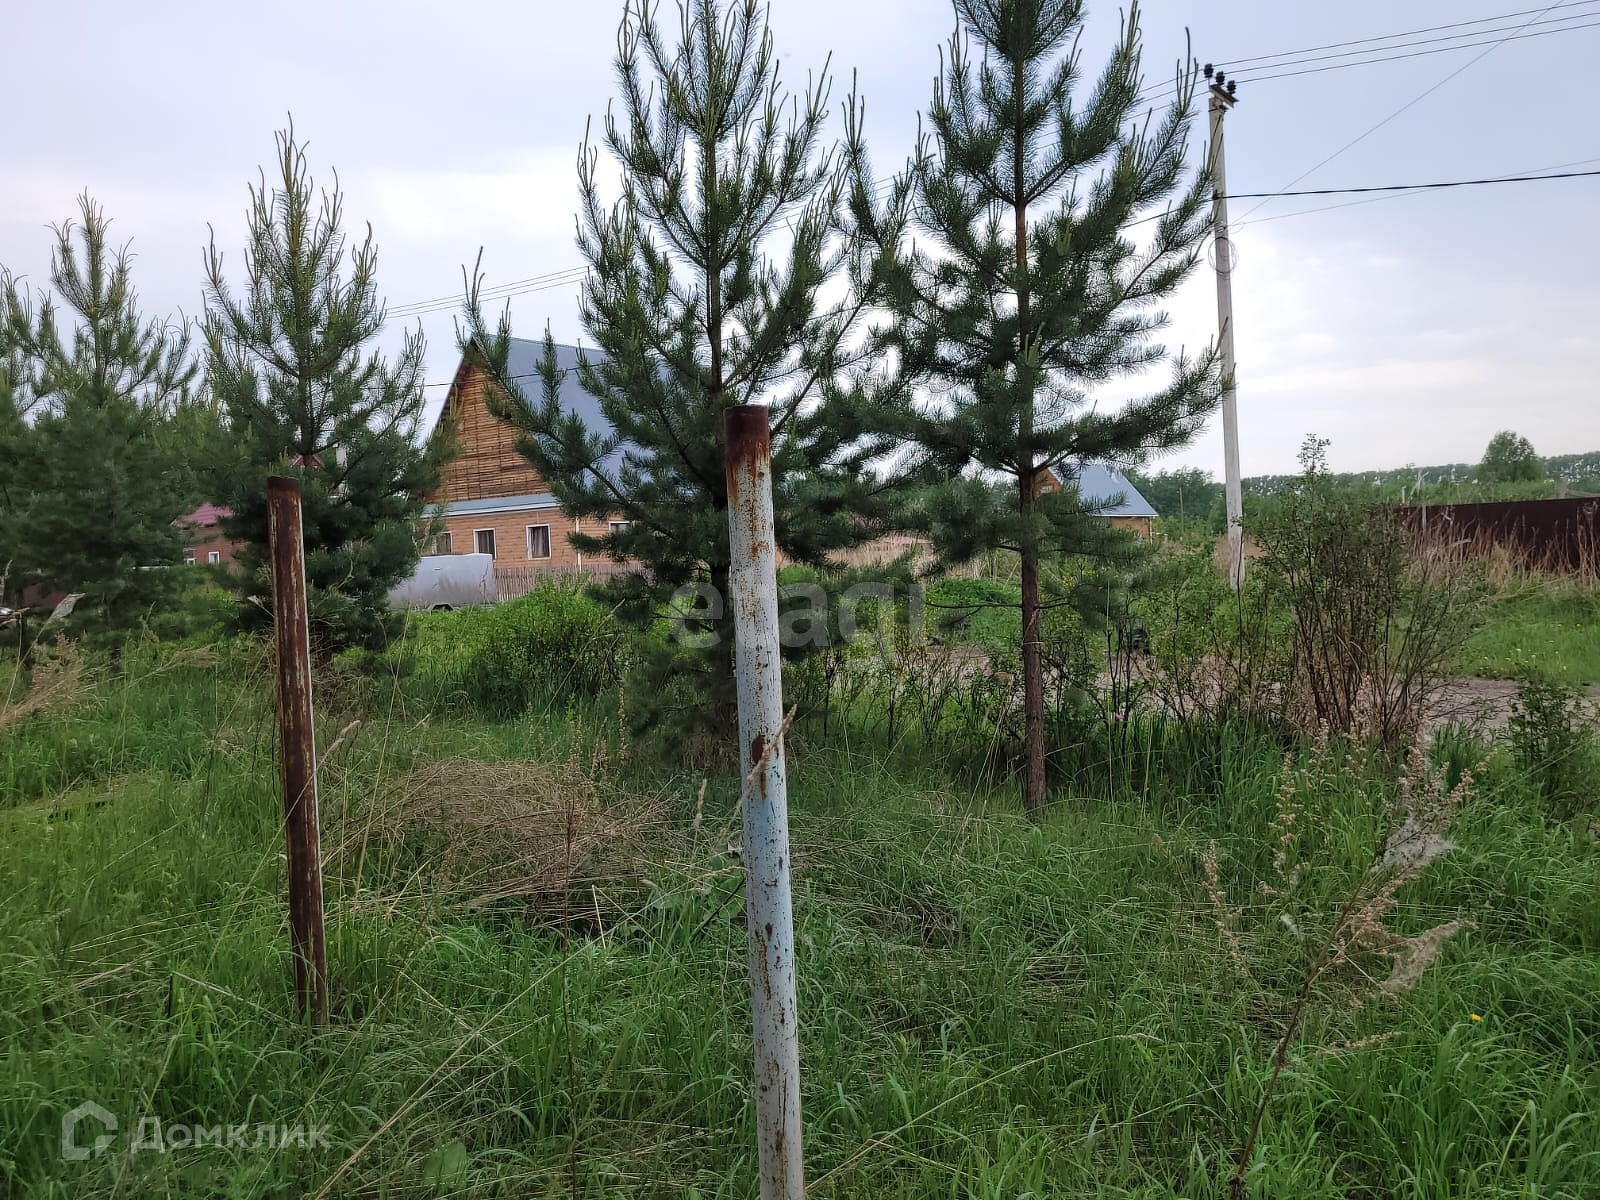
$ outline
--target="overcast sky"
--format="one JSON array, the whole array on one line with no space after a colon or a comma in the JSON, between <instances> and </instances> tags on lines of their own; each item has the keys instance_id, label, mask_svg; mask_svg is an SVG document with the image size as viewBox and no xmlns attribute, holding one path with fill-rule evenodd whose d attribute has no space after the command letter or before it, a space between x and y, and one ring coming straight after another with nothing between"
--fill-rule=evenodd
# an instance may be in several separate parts
<instances>
[{"instance_id":1,"label":"overcast sky","mask_svg":"<svg viewBox=\"0 0 1600 1200\"><path fill-rule=\"evenodd\" d=\"M148 313L198 313L208 223L235 270L241 265L246 190L290 111L321 183L337 168L350 220L372 222L381 250L378 280L391 306L451 296L481 245L490 286L574 266L575 148L613 94L612 58L621 2L290 0L247 8L188 0L57 0L49 5L3 0L5 72L12 101L0 174L0 262L37 285L46 275L52 223L74 214L74 197L87 187L136 250L135 278ZM1600 449L1600 177L1433 192L1351 205L1352 196L1233 202L1238 263L1234 278L1244 474L1289 471L1307 432L1332 438L1332 466L1347 470L1476 459L1497 428L1515 427L1545 455ZM1537 5L1488 31L1539 21L1560 32L1465 50L1245 84L1228 123L1228 183L1232 194L1274 192L1459 69L1459 73L1294 187L1358 186L1491 176L1554 167L1600 169L1600 141L1589 84L1600 48L1600 2ZM771 19L785 78L799 84L831 53L836 97L857 77L878 170L903 162L954 17L942 0L773 0ZM1510 0L1354 0L1338 5L1150 0L1141 8L1147 81L1169 81L1189 33L1197 58L1225 62L1511 13ZM511 303L516 333L581 340L572 285L519 294ZM1215 282L1204 271L1174 300L1169 345L1199 347L1216 331ZM423 315L431 381L448 381L456 360L452 309ZM1092 3L1082 51L1097 64L1116 35L1119 9ZM1163 464L1221 469L1220 435L1215 429ZM1197 105L1196 160L1206 138Z\"/></svg>"}]
</instances>

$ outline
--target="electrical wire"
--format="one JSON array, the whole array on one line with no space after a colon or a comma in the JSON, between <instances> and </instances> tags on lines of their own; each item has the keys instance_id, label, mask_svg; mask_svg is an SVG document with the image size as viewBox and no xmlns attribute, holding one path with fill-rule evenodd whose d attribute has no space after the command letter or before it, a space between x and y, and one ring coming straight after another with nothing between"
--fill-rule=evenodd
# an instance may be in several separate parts
<instances>
[{"instance_id":1,"label":"electrical wire","mask_svg":"<svg viewBox=\"0 0 1600 1200\"><path fill-rule=\"evenodd\" d=\"M1514 31L1497 41L1390 113L1379 121L1288 182L1279 190L1280 194L1322 168L1394 120L1427 97L1475 65L1514 35ZM1273 198L1268 195L1241 216L1242 222ZM1555 9L1557 5L1553 3L1532 16L1527 24Z\"/></svg>"},{"instance_id":2,"label":"electrical wire","mask_svg":"<svg viewBox=\"0 0 1600 1200\"><path fill-rule=\"evenodd\" d=\"M1299 62L1310 61L1309 56L1325 51L1384 42L1470 26L1492 24L1528 15L1543 16L1550 12L1578 7L1590 8L1597 0L1568 0L1545 8L1521 10L1473 20L1457 22L1359 39L1316 46L1294 51L1248 57L1222 62L1217 65L1230 73L1249 64L1269 64L1264 69L1273 69L1288 64L1271 62L1275 59L1294 59ZM1488 31L1474 30L1465 34L1451 35L1457 37L1477 36ZM1557 20L1575 19L1589 14L1577 14L1572 17L1553 18Z\"/></svg>"},{"instance_id":3,"label":"electrical wire","mask_svg":"<svg viewBox=\"0 0 1600 1200\"><path fill-rule=\"evenodd\" d=\"M1244 83L1262 82L1488 46L1482 52L1275 192L1234 194L1231 198L1261 200L1242 216L1236 227L1259 223L1248 218L1272 199L1297 196L1353 194L1365 191L1399 194L1427 190L1503 182L1525 182L1540 176L1521 176L1364 188L1289 190L1293 185L1331 162L1506 42L1600 27L1600 20L1584 21L1591 16L1600 17L1600 0L1568 0L1541 8L1522 10L1493 16L1224 62L1221 67L1231 73L1254 62L1259 70L1277 72L1234 79ZM480 299L502 300L581 282L589 271L580 265L483 289ZM455 294L394 306L387 315L399 319L452 309L462 300ZM1139 94L1134 104L1143 105L1178 99L1180 87L1174 82ZM869 192L876 201L885 198L897 182L892 175L876 181ZM1403 39L1460 28L1469 31L1407 43ZM1471 29L1531 14L1521 25ZM1304 215L1371 201L1355 201L1281 216ZM1542 21L1551 12L1575 8L1587 10ZM1424 45L1432 47L1398 54L1389 52ZM1493 34L1504 35L1489 40L1461 41ZM1156 214L1129 224L1143 224L1164 214ZM1356 45L1366 49L1329 54ZM1555 25L1559 28L1534 29L1540 25ZM1198 89L1193 99L1198 100L1204 93ZM1278 70L1290 67L1306 67L1302 70ZM1330 59L1350 59L1342 62L1325 62Z\"/></svg>"},{"instance_id":4,"label":"electrical wire","mask_svg":"<svg viewBox=\"0 0 1600 1200\"><path fill-rule=\"evenodd\" d=\"M1389 192L1343 203L1298 210L1239 222L1233 225L1231 233L1248 226L1295 217L1316 214L1354 206L1370 204L1407 195L1425 194L1422 190ZM1550 174L1568 168L1600 162L1600 158L1591 158L1531 169L1508 178L1507 182L1562 177ZM1459 185L1466 186L1474 181L1458 181Z\"/></svg>"},{"instance_id":5,"label":"electrical wire","mask_svg":"<svg viewBox=\"0 0 1600 1200\"><path fill-rule=\"evenodd\" d=\"M588 267L573 267L485 289L480 292L480 299L494 300L578 282L587 274ZM392 317L406 317L456 307L463 298L458 294L396 306L390 309L388 315Z\"/></svg>"},{"instance_id":6,"label":"electrical wire","mask_svg":"<svg viewBox=\"0 0 1600 1200\"><path fill-rule=\"evenodd\" d=\"M1600 176L1600 170L1538 174L1526 174L1405 184L1309 189L1294 191L1283 190L1267 193L1237 193L1228 195L1228 199L1245 199L1402 192L1445 189L1472 186Z\"/></svg>"},{"instance_id":7,"label":"electrical wire","mask_svg":"<svg viewBox=\"0 0 1600 1200\"><path fill-rule=\"evenodd\" d=\"M1356 66L1364 66L1398 61L1474 48L1486 45L1492 48L1510 42L1584 30L1600 26L1600 10L1583 16L1592 16L1598 19L1551 29L1539 29L1528 32L1513 31L1506 37L1459 43L1455 45L1369 58L1346 63L1338 63L1279 73L1238 77L1237 82L1247 84L1314 74Z\"/></svg>"},{"instance_id":8,"label":"electrical wire","mask_svg":"<svg viewBox=\"0 0 1600 1200\"><path fill-rule=\"evenodd\" d=\"M1600 170L1576 171L1561 171L1554 168L1542 168L1535 171L1508 175L1403 184L1376 185L1230 194L1229 199L1271 199L1300 197L1374 194L1379 199L1394 195L1479 186L1599 177ZM573 278L559 278L533 286L523 286L499 299L578 283L587 273L587 268L576 268L569 272ZM1234 229L1283 217L1303 215L1351 206L1340 204L1252 220L1241 219ZM1160 212L1128 223L1129 227L1160 219L1165 214ZM454 307L460 298L452 297L437 308ZM1560 166L1587 164L1600 159L1586 159ZM417 309L404 315L417 315L434 309Z\"/></svg>"},{"instance_id":9,"label":"electrical wire","mask_svg":"<svg viewBox=\"0 0 1600 1200\"><path fill-rule=\"evenodd\" d=\"M1407 43L1399 40L1416 34L1455 27L1446 25L1311 48L1219 63L1220 68L1243 83L1258 82L1467 50L1491 43L1487 35L1509 32L1514 36L1492 39L1493 44L1521 39L1514 35L1534 24L1555 24L1565 22L1583 22L1535 32L1524 36L1545 36L1591 28L1595 23L1587 19L1600 16L1597 0L1569 0L1560 4L1466 22L1457 25L1489 24L1530 13L1535 14L1535 21L1492 29L1477 29L1431 41L1452 41L1456 43L1402 54L1389 53L1424 42ZM1174 85L1165 85L1140 95L1141 104L1162 98L1175 99L1178 92ZM1312 51L1370 42L1365 50L1351 51L1344 55L1313 56ZM1554 10L1581 6L1587 10L1541 22L1536 18ZM1341 57L1352 59L1300 71L1282 70ZM1247 74L1241 77L1236 74L1242 65ZM1269 71L1273 74L1248 74L1252 71Z\"/></svg>"}]
</instances>

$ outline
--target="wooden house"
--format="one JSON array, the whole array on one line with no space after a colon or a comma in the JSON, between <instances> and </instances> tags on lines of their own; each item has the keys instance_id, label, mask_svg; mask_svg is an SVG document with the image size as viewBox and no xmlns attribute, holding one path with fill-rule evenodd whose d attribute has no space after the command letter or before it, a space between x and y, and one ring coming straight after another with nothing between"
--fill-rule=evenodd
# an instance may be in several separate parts
<instances>
[{"instance_id":1,"label":"wooden house","mask_svg":"<svg viewBox=\"0 0 1600 1200\"><path fill-rule=\"evenodd\" d=\"M437 421L454 420L457 453L444 468L439 492L430 499L429 516L442 515L444 529L428 551L437 554L487 553L493 557L502 594L512 594L544 576L579 571L604 574L618 568L608 560L586 562L568 541L572 532L604 533L563 512L546 483L515 448L516 429L492 415L486 401L491 382L480 368L463 356ZM564 410L578 412L592 429L609 428L596 399L581 387L576 378L577 349L558 345L558 363L567 372L560 397ZM537 369L545 348L539 340L511 339L507 373L533 397L540 393Z\"/></svg>"},{"instance_id":2,"label":"wooden house","mask_svg":"<svg viewBox=\"0 0 1600 1200\"><path fill-rule=\"evenodd\" d=\"M515 449L516 431L491 413L485 399L491 383L482 370L463 357L438 420L454 419L457 453L445 468L438 494L432 497L429 514L441 516L445 528L429 551L436 554L486 553L493 556L501 595L523 591L547 575L575 572L606 574L630 568L604 560L587 562L568 542L572 532L604 533L584 526L583 519L565 514L544 480ZM1082 495L1099 506L1109 522L1150 538L1156 512L1119 471L1099 464L1083 464L1072 473ZM593 431L609 428L596 399L579 385L576 374L578 350L557 345L557 360L565 375L560 398L563 409L578 413ZM511 339L507 371L532 397L539 394L538 365L545 349L540 341ZM887 561L914 547L918 539L896 534L843 555L852 564ZM1063 485L1053 473L1042 485L1050 491Z\"/></svg>"},{"instance_id":3,"label":"wooden house","mask_svg":"<svg viewBox=\"0 0 1600 1200\"><path fill-rule=\"evenodd\" d=\"M1087 506L1114 527L1128 529L1147 541L1153 537L1153 523L1158 514L1120 470L1100 463L1081 463L1072 473L1080 495ZM1041 486L1040 491L1058 491L1064 485L1060 475L1051 469Z\"/></svg>"}]
</instances>

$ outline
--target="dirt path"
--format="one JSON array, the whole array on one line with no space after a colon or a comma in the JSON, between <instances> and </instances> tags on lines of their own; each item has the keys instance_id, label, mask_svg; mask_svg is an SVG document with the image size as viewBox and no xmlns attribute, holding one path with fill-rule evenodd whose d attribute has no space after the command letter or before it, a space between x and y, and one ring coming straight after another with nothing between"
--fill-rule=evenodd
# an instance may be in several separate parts
<instances>
[{"instance_id":1,"label":"dirt path","mask_svg":"<svg viewBox=\"0 0 1600 1200\"><path fill-rule=\"evenodd\" d=\"M1487 734L1506 727L1518 686L1517 681L1464 676L1447 679L1429 710L1425 725L1428 733L1450 724L1468 726ZM988 653L974 646L962 645L949 648L950 662L958 678L964 682L991 669ZM1600 683L1586 688L1584 696L1593 711L1600 715ZM1110 677L1103 671L1097 682L1102 689L1108 685ZM1017 682L1019 703L1021 683Z\"/></svg>"},{"instance_id":2,"label":"dirt path","mask_svg":"<svg viewBox=\"0 0 1600 1200\"><path fill-rule=\"evenodd\" d=\"M1467 677L1458 677L1447 682L1429 712L1428 725L1433 728L1452 723L1467 725L1486 731L1502 729L1508 721L1518 685L1516 681ZM1585 695L1591 705L1600 705L1600 684L1587 688Z\"/></svg>"}]
</instances>

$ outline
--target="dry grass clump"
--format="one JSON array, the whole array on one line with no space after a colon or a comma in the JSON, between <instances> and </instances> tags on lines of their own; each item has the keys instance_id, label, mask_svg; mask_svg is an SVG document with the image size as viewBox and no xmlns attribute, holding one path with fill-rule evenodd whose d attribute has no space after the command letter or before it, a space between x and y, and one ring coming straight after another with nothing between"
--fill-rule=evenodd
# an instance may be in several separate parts
<instances>
[{"instance_id":1,"label":"dry grass clump","mask_svg":"<svg viewBox=\"0 0 1600 1200\"><path fill-rule=\"evenodd\" d=\"M26 692L18 696L0 697L0 732L36 713L63 711L78 699L87 687L87 672L83 660L74 644L59 639L49 652L39 654ZM14 678L13 688L20 682L20 675Z\"/></svg>"},{"instance_id":2,"label":"dry grass clump","mask_svg":"<svg viewBox=\"0 0 1600 1200\"><path fill-rule=\"evenodd\" d=\"M1294 754L1285 754L1271 831L1273 850L1271 877L1256 884L1263 909L1253 921L1223 894L1215 841L1210 844L1202 862L1213 918L1233 967L1252 994L1271 1003L1251 969L1241 930L1286 928L1301 949L1300 984L1286 1009L1272 1053L1270 1074L1230 1182L1230 1194L1240 1196L1263 1116L1310 1007L1324 989L1339 990L1356 1009L1376 997L1392 997L1413 987L1455 934L1474 928L1472 922L1455 918L1408 937L1391 927L1403 889L1420 878L1435 861L1457 848L1448 834L1456 813L1474 786L1471 771L1463 772L1454 787L1447 787L1440 772L1431 770L1420 745L1413 744L1393 793L1379 801L1353 769L1351 758L1333 753L1326 725L1321 727L1303 767L1297 769ZM1318 852L1307 840L1318 822L1306 820L1331 794L1353 788L1375 811L1379 836L1363 869L1354 876L1347 895L1335 910L1302 893L1307 876L1325 874L1342 849L1326 839ZM1384 1043L1380 1036L1343 1044L1329 1052L1339 1054ZM1387 976L1371 968L1386 958L1390 964ZM1264 949L1271 939L1256 935Z\"/></svg>"},{"instance_id":3,"label":"dry grass clump","mask_svg":"<svg viewBox=\"0 0 1600 1200\"><path fill-rule=\"evenodd\" d=\"M359 881L366 865L389 862L398 870L377 873L401 878L393 900L420 888L432 899L472 908L522 901L531 920L595 918L601 909L615 906L602 897L644 882L646 846L659 850L666 825L663 809L657 802L623 794L607 781L601 762L588 769L575 756L565 761L487 761L458 757L435 762L386 784L365 812L354 815L328 857L341 865L350 864Z\"/></svg>"}]
</instances>

